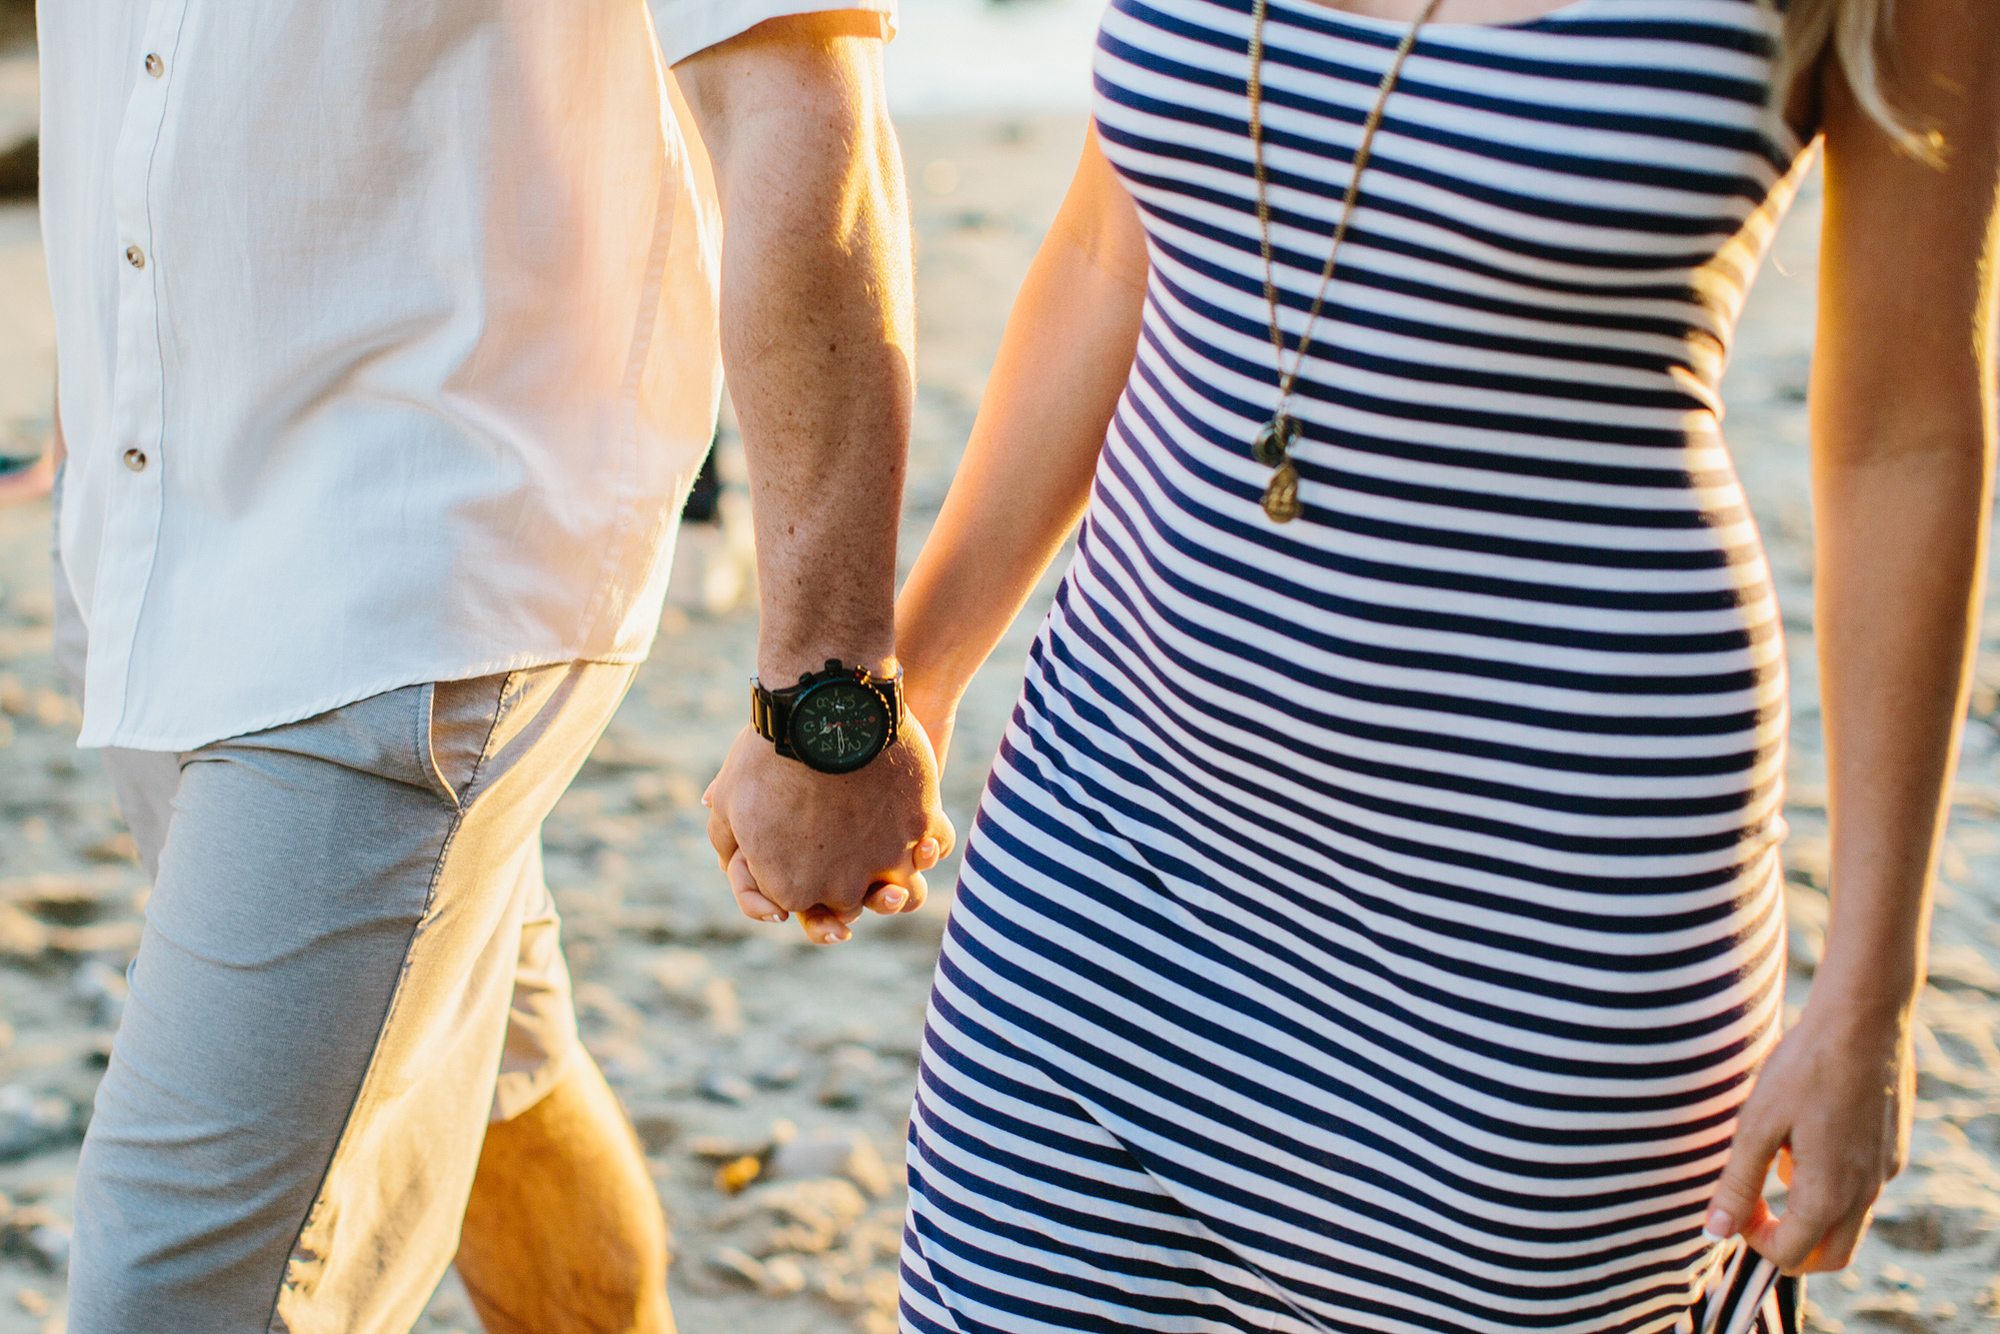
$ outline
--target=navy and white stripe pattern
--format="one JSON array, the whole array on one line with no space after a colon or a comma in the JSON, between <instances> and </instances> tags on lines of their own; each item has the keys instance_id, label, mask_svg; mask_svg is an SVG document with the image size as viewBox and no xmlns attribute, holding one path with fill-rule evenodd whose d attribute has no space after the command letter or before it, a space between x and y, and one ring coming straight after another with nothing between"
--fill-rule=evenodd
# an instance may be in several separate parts
<instances>
[{"instance_id":1,"label":"navy and white stripe pattern","mask_svg":"<svg viewBox=\"0 0 2000 1334\"><path fill-rule=\"evenodd\" d=\"M1776 20L1755 0L1582 0L1529 24L1427 29L1393 95L1296 401L1304 518L1273 526L1248 444L1276 402L1245 120L1250 0L1113 0L1099 35L1096 115L1103 149L1138 201L1153 259L1140 350L1104 450L1080 547L1045 626L979 815L938 970L911 1130L903 1328L913 1334L1026 1334L1029 1330L1770 1333L1795 1328L1799 1289L1737 1243L1705 1245L1700 1222L1747 1085L1780 1022L1783 918L1777 866L1784 713L1781 630L1758 540L1717 430L1719 366L1751 275L1803 169L1798 143L1767 103ZM1264 83L1278 281L1296 347L1365 115L1403 27L1296 0L1272 0Z\"/></svg>"}]
</instances>

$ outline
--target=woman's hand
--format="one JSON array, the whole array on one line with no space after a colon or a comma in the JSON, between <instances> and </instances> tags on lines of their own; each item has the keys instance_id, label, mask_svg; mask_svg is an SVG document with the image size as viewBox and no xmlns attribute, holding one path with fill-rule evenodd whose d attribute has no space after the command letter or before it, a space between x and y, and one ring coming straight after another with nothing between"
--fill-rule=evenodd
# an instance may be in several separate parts
<instances>
[{"instance_id":1,"label":"woman's hand","mask_svg":"<svg viewBox=\"0 0 2000 1334\"><path fill-rule=\"evenodd\" d=\"M1914 1083L1914 1067L1907 1015L1888 1021L1857 1019L1853 1007L1829 1003L1807 1011L1766 1060L1739 1117L1728 1164L1711 1200L1705 1231L1717 1239L1742 1234L1750 1246L1789 1273L1835 1271L1848 1266L1866 1229L1882 1185L1901 1170L1907 1155ZM1789 1188L1783 1215L1774 1215L1761 1197L1766 1176L1773 1163Z\"/></svg>"}]
</instances>

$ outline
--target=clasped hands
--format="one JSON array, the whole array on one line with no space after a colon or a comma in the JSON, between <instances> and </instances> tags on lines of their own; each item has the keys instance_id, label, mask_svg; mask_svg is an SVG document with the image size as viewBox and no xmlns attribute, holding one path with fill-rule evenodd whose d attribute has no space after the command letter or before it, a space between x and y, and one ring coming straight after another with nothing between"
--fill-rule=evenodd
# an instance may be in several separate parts
<instances>
[{"instance_id":1,"label":"clasped hands","mask_svg":"<svg viewBox=\"0 0 2000 1334\"><path fill-rule=\"evenodd\" d=\"M830 945L850 938L850 926L865 910L886 914L917 911L927 898L924 874L951 852L956 834L941 805L936 755L924 728L907 716L890 746L861 770L841 776L819 773L794 760L777 755L771 743L747 728L737 737L721 771L703 798L709 809L708 835L742 913L758 921L781 922L797 915L809 940Z\"/></svg>"}]
</instances>

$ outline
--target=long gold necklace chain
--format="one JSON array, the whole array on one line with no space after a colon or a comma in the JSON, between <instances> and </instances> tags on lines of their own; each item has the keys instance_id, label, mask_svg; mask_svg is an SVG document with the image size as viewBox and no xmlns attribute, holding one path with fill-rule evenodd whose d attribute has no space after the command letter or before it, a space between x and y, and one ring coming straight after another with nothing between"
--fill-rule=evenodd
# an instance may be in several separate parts
<instances>
[{"instance_id":1,"label":"long gold necklace chain","mask_svg":"<svg viewBox=\"0 0 2000 1334\"><path fill-rule=\"evenodd\" d=\"M1357 203L1361 180L1390 95L1423 27L1433 18L1442 0L1431 0L1403 36L1380 83L1354 155L1338 222L1291 369L1285 370L1285 343L1280 321L1280 305L1275 281L1262 116L1264 39L1268 0L1254 0L1248 76L1249 128L1252 143L1265 295L1270 317L1269 330L1280 375L1277 403L1270 421L1260 429L1252 445L1256 460L1276 470L1262 498L1263 509L1273 522L1284 523L1297 518L1304 511L1298 495L1299 475L1289 453L1301 430L1298 421L1287 413L1293 387L1306 359L1335 271L1337 257Z\"/></svg>"}]
</instances>

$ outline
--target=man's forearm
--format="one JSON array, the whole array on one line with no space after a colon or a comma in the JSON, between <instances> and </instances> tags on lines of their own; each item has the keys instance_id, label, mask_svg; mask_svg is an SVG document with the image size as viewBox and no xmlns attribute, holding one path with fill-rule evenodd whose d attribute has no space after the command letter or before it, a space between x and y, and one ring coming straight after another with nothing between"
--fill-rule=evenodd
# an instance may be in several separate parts
<instances>
[{"instance_id":1,"label":"man's forearm","mask_svg":"<svg viewBox=\"0 0 2000 1334\"><path fill-rule=\"evenodd\" d=\"M877 666L892 656L896 542L914 385L912 287L907 207L897 146L881 98L879 41L872 16L835 13L776 20L676 67L715 163L725 223L721 321L725 366L744 441L755 513L762 611L758 670L770 681L786 681L832 657Z\"/></svg>"}]
</instances>

